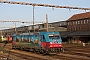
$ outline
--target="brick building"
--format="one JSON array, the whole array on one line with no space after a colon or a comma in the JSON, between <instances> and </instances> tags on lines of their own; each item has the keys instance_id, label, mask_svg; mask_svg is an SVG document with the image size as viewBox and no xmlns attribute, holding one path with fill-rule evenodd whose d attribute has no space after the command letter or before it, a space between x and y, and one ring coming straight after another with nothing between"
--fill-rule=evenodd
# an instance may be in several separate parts
<instances>
[{"instance_id":1,"label":"brick building","mask_svg":"<svg viewBox=\"0 0 90 60\"><path fill-rule=\"evenodd\" d=\"M71 17L67 20L67 31L71 32L72 33L68 34L68 37L71 37L71 40L79 41L84 42L89 42L90 40L90 12L85 12L87 13L76 14Z\"/></svg>"}]
</instances>

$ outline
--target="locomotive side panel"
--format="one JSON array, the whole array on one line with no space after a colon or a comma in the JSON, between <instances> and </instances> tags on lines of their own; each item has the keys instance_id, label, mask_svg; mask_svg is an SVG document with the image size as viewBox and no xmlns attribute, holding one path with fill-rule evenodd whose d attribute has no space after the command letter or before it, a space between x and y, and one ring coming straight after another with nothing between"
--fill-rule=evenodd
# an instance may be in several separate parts
<instances>
[{"instance_id":1,"label":"locomotive side panel","mask_svg":"<svg viewBox=\"0 0 90 60\"><path fill-rule=\"evenodd\" d=\"M39 35L37 34L38 35L34 34L33 35L27 34L29 35L19 35L13 36L13 43L12 41L13 48L21 48L26 49L33 48L34 49L39 47Z\"/></svg>"}]
</instances>

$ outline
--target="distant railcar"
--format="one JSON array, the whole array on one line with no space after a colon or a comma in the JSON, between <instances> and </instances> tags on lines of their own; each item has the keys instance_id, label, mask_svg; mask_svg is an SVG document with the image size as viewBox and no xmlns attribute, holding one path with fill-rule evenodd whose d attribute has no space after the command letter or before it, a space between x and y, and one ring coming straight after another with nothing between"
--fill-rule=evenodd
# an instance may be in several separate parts
<instances>
[{"instance_id":1,"label":"distant railcar","mask_svg":"<svg viewBox=\"0 0 90 60\"><path fill-rule=\"evenodd\" d=\"M55 53L60 53L61 52L63 47L62 44L62 40L60 36L59 32L41 32L37 33L25 33L17 35L15 33L12 38L12 48L15 49L27 50L37 52L46 54Z\"/></svg>"},{"instance_id":2,"label":"distant railcar","mask_svg":"<svg viewBox=\"0 0 90 60\"><path fill-rule=\"evenodd\" d=\"M6 37L2 35L0 37L0 41L1 43L7 41L7 37Z\"/></svg>"},{"instance_id":3,"label":"distant railcar","mask_svg":"<svg viewBox=\"0 0 90 60\"><path fill-rule=\"evenodd\" d=\"M12 41L12 37L10 35L6 36L1 35L0 38L0 42L2 43L8 41L6 42L11 42Z\"/></svg>"},{"instance_id":4,"label":"distant railcar","mask_svg":"<svg viewBox=\"0 0 90 60\"><path fill-rule=\"evenodd\" d=\"M9 35L7 37L8 42L12 42L12 37L13 36Z\"/></svg>"}]
</instances>

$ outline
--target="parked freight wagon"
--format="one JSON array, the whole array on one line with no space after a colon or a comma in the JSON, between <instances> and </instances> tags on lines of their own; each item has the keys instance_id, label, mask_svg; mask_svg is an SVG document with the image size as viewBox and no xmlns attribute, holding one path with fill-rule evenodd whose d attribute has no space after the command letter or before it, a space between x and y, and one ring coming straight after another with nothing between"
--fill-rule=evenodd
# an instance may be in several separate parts
<instances>
[{"instance_id":1,"label":"parked freight wagon","mask_svg":"<svg viewBox=\"0 0 90 60\"><path fill-rule=\"evenodd\" d=\"M0 38L0 42L2 43L8 41L6 42L11 42L12 41L12 37L10 35L6 36L1 35Z\"/></svg>"},{"instance_id":2,"label":"parked freight wagon","mask_svg":"<svg viewBox=\"0 0 90 60\"><path fill-rule=\"evenodd\" d=\"M46 53L44 54L48 53L46 54L51 53L60 53L62 50L62 40L60 36L59 32L41 32L37 33L26 33L20 34L18 35L14 34L12 40L12 48L15 49L27 50L41 53Z\"/></svg>"},{"instance_id":3,"label":"parked freight wagon","mask_svg":"<svg viewBox=\"0 0 90 60\"><path fill-rule=\"evenodd\" d=\"M2 42L7 41L7 37L5 37L2 35L1 34L0 39L1 44Z\"/></svg>"}]
</instances>

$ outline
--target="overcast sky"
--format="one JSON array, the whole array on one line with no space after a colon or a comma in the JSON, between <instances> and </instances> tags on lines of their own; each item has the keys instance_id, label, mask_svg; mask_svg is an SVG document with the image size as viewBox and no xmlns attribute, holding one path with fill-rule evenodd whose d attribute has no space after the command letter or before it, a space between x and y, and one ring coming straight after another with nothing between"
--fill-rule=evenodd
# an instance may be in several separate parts
<instances>
[{"instance_id":1,"label":"overcast sky","mask_svg":"<svg viewBox=\"0 0 90 60\"><path fill-rule=\"evenodd\" d=\"M35 21L36 22L45 22L46 18L45 17L47 13L48 15L49 22L66 21L65 20L69 19L72 15L86 12L81 10L71 10L73 9L69 10L70 9L56 8L52 9L51 7L37 7L36 5L34 12L35 10L35 17L34 15ZM32 7L33 6L20 5L16 5L6 4L0 3L0 20L10 20L15 21L13 20L28 21L32 21L33 20L33 16L31 15L33 15L32 10L33 12ZM9 0L7 1L12 1L27 2L36 3L41 4L39 3L44 4L50 4L54 5L67 6L74 6L79 7L90 8L90 0ZM14 27L14 23L0 23L0 28L2 26L6 27L4 26L10 27ZM17 23L17 27L20 26L24 25L21 23ZM23 24L26 25L31 25L29 24ZM89 11L85 11L87 12Z\"/></svg>"}]
</instances>

